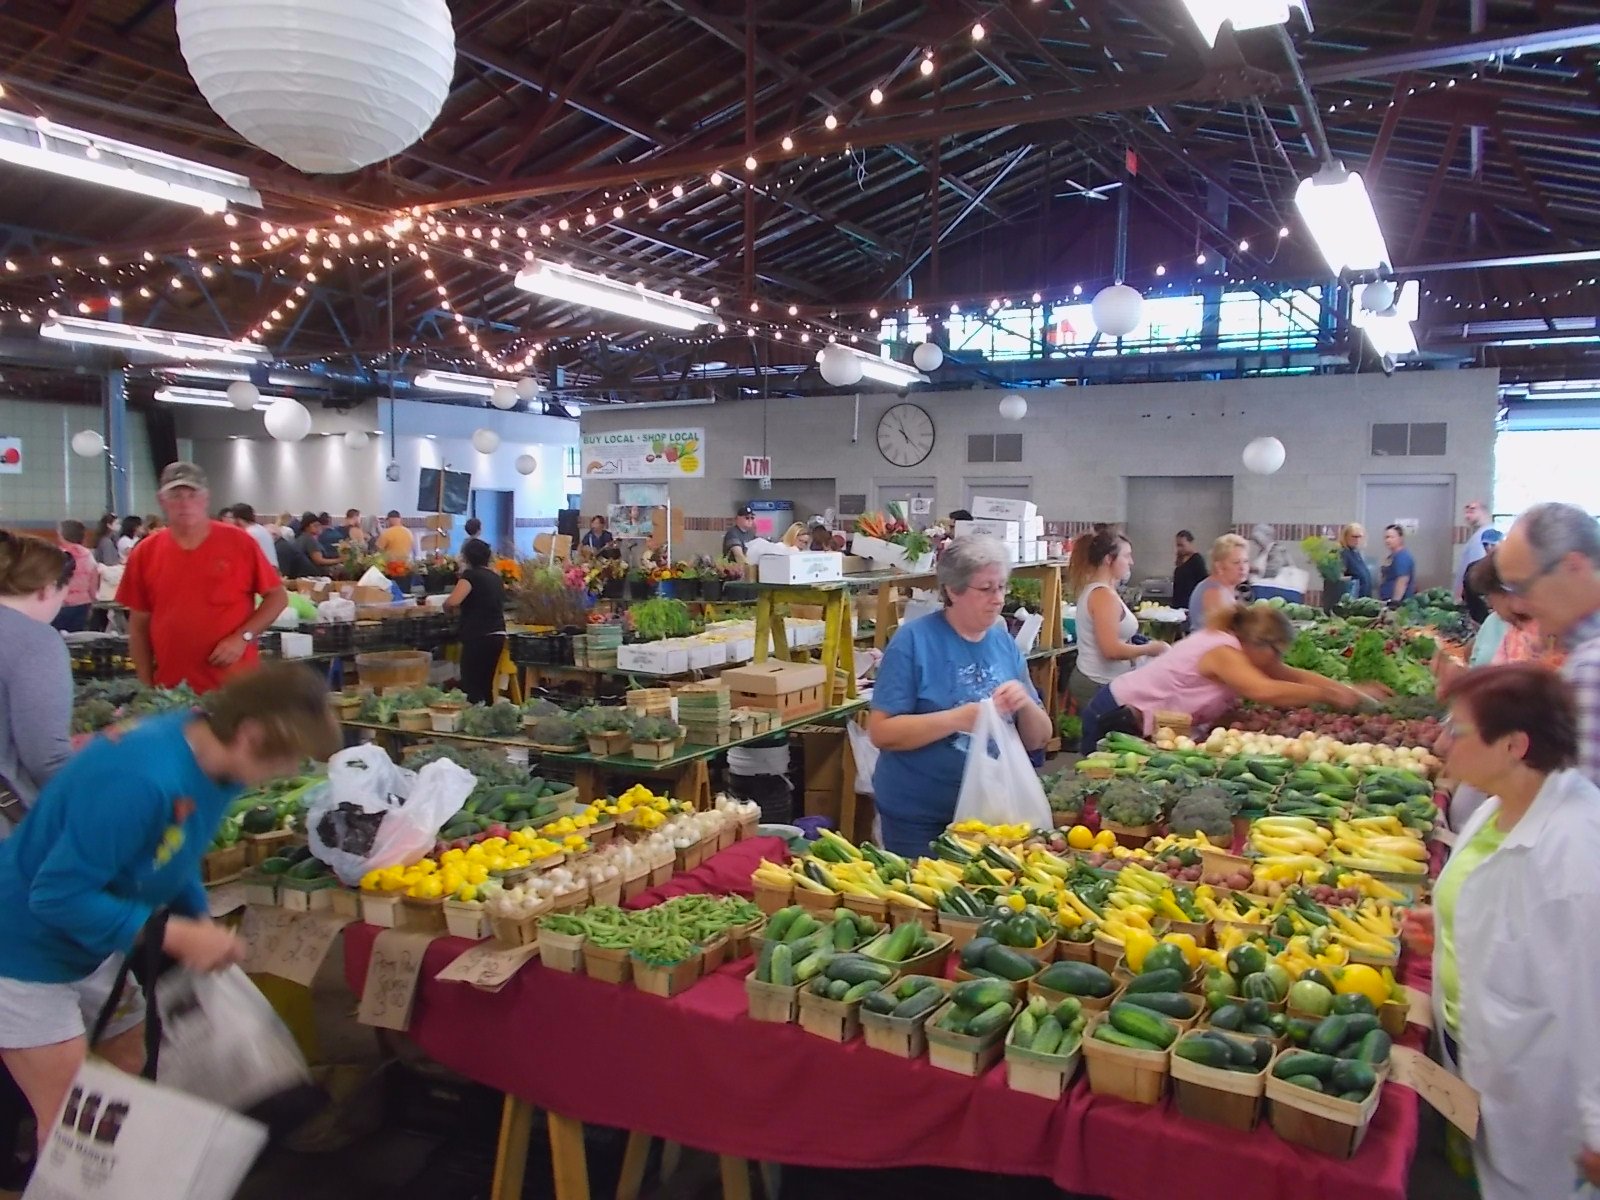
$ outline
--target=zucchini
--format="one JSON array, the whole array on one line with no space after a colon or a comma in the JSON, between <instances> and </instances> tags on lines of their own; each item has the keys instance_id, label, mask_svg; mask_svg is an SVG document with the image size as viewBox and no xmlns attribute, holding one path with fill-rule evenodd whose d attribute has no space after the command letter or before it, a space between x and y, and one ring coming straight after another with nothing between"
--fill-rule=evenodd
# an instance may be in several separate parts
<instances>
[{"instance_id":1,"label":"zucchini","mask_svg":"<svg viewBox=\"0 0 1600 1200\"><path fill-rule=\"evenodd\" d=\"M829 959L823 973L831 980L842 981L848 986L870 981L876 987L882 987L891 981L895 972L889 967L858 954L840 952Z\"/></svg>"},{"instance_id":2,"label":"zucchini","mask_svg":"<svg viewBox=\"0 0 1600 1200\"><path fill-rule=\"evenodd\" d=\"M1185 993L1173 992L1128 993L1124 991L1120 1002L1143 1007L1170 1017L1186 1020L1196 1016L1195 1011L1198 999Z\"/></svg>"},{"instance_id":3,"label":"zucchini","mask_svg":"<svg viewBox=\"0 0 1600 1200\"><path fill-rule=\"evenodd\" d=\"M983 964L983 956L991 946L998 944L995 939L981 936L974 936L962 949L959 959L959 963L962 968L969 971Z\"/></svg>"},{"instance_id":4,"label":"zucchini","mask_svg":"<svg viewBox=\"0 0 1600 1200\"><path fill-rule=\"evenodd\" d=\"M895 990L894 995L897 1000L906 1000L927 989L937 989L937 981L927 976L915 975L902 980Z\"/></svg>"},{"instance_id":5,"label":"zucchini","mask_svg":"<svg viewBox=\"0 0 1600 1200\"><path fill-rule=\"evenodd\" d=\"M939 1006L945 999L944 993L938 987L922 988L908 998L901 1001L893 1008L891 1015L898 1019L910 1019L925 1016Z\"/></svg>"},{"instance_id":6,"label":"zucchini","mask_svg":"<svg viewBox=\"0 0 1600 1200\"><path fill-rule=\"evenodd\" d=\"M796 905L781 909L771 917L764 935L767 940L781 942L786 940L787 931L796 919L804 911L800 906Z\"/></svg>"},{"instance_id":7,"label":"zucchini","mask_svg":"<svg viewBox=\"0 0 1600 1200\"><path fill-rule=\"evenodd\" d=\"M1150 992L1161 993L1170 993L1179 992L1189 980L1188 973L1169 968L1162 968L1135 976L1124 988L1124 994L1134 994Z\"/></svg>"},{"instance_id":8,"label":"zucchini","mask_svg":"<svg viewBox=\"0 0 1600 1200\"><path fill-rule=\"evenodd\" d=\"M968 1021L966 1027L966 1035L974 1037L986 1037L1004 1028L1011 1017L1013 1005L1009 998L990 1005Z\"/></svg>"},{"instance_id":9,"label":"zucchini","mask_svg":"<svg viewBox=\"0 0 1600 1200\"><path fill-rule=\"evenodd\" d=\"M1163 1048L1158 1045L1125 1033L1106 1023L1101 1023L1095 1027L1093 1037L1097 1040L1129 1049L1152 1052L1160 1052Z\"/></svg>"},{"instance_id":10,"label":"zucchini","mask_svg":"<svg viewBox=\"0 0 1600 1200\"><path fill-rule=\"evenodd\" d=\"M1320 1079L1328 1079L1340 1061L1330 1056L1308 1051L1290 1051L1280 1056L1272 1068L1273 1076L1290 1081L1292 1077L1311 1076Z\"/></svg>"},{"instance_id":11,"label":"zucchini","mask_svg":"<svg viewBox=\"0 0 1600 1200\"><path fill-rule=\"evenodd\" d=\"M1009 984L1002 980L977 979L959 983L950 991L950 997L957 1007L973 1012L983 1011L1002 1001L1009 1003L1013 995L1013 991Z\"/></svg>"},{"instance_id":12,"label":"zucchini","mask_svg":"<svg viewBox=\"0 0 1600 1200\"><path fill-rule=\"evenodd\" d=\"M821 928L820 923L808 912L802 909L789 924L782 939L786 943L792 944Z\"/></svg>"},{"instance_id":13,"label":"zucchini","mask_svg":"<svg viewBox=\"0 0 1600 1200\"><path fill-rule=\"evenodd\" d=\"M997 944L986 949L982 963L984 968L1004 978L1017 982L1029 979L1039 971L1039 965L1035 960L1008 946ZM915 928L915 926L902 926L902 928Z\"/></svg>"},{"instance_id":14,"label":"zucchini","mask_svg":"<svg viewBox=\"0 0 1600 1200\"><path fill-rule=\"evenodd\" d=\"M1038 978L1039 985L1052 991L1093 998L1109 997L1115 990L1115 985L1109 973L1090 963L1062 961L1050 965Z\"/></svg>"},{"instance_id":15,"label":"zucchini","mask_svg":"<svg viewBox=\"0 0 1600 1200\"><path fill-rule=\"evenodd\" d=\"M1161 1049L1169 1048L1178 1037L1178 1029L1170 1020L1148 1009L1120 1001L1111 1005L1108 1016L1110 1024L1120 1032L1152 1044Z\"/></svg>"}]
</instances>

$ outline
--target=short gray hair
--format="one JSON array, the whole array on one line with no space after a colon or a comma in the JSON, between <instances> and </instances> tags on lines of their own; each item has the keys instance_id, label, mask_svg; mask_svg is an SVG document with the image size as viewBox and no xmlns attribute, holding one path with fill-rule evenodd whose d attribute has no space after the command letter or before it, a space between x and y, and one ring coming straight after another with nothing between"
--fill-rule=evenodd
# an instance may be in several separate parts
<instances>
[{"instance_id":1,"label":"short gray hair","mask_svg":"<svg viewBox=\"0 0 1600 1200\"><path fill-rule=\"evenodd\" d=\"M1542 567L1551 567L1573 552L1583 554L1595 567L1600 568L1600 526L1590 514L1580 507L1558 502L1547 502L1531 506L1518 519L1517 524L1522 526L1532 548Z\"/></svg>"},{"instance_id":2,"label":"short gray hair","mask_svg":"<svg viewBox=\"0 0 1600 1200\"><path fill-rule=\"evenodd\" d=\"M947 543L937 562L936 573L939 584L946 593L963 592L968 588L974 575L985 568L998 565L1007 576L1010 564L1005 545L997 539L986 535L969 535L953 539Z\"/></svg>"}]
</instances>

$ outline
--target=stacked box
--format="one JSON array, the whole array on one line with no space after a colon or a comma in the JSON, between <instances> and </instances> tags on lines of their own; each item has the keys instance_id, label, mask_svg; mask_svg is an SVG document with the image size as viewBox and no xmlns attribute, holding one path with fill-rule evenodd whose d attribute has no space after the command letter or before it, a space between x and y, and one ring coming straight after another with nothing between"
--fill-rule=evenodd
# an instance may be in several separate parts
<instances>
[{"instance_id":1,"label":"stacked box","mask_svg":"<svg viewBox=\"0 0 1600 1200\"><path fill-rule=\"evenodd\" d=\"M651 716L670 717L672 713L672 692L670 688L630 689L625 695L626 704L637 716Z\"/></svg>"},{"instance_id":2,"label":"stacked box","mask_svg":"<svg viewBox=\"0 0 1600 1200\"><path fill-rule=\"evenodd\" d=\"M825 690L828 679L828 672L820 665L783 663L770 660L758 664L724 671L720 679L733 691L732 700L737 706L769 712L776 723L784 723L821 711L826 707Z\"/></svg>"},{"instance_id":3,"label":"stacked box","mask_svg":"<svg viewBox=\"0 0 1600 1200\"><path fill-rule=\"evenodd\" d=\"M622 629L620 624L608 622L591 626L585 634L574 637L574 659L576 665L597 669L616 669L618 650L621 644Z\"/></svg>"},{"instance_id":4,"label":"stacked box","mask_svg":"<svg viewBox=\"0 0 1600 1200\"><path fill-rule=\"evenodd\" d=\"M727 687L716 681L687 684L677 691L678 721L686 729L685 741L694 745L722 745L732 741L731 712L731 693Z\"/></svg>"}]
</instances>

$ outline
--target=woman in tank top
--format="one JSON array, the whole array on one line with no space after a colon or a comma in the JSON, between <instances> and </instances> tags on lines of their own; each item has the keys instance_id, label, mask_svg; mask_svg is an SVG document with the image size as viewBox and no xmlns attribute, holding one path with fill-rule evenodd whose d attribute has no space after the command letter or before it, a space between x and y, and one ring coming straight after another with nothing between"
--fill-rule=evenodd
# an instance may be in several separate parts
<instances>
[{"instance_id":1,"label":"woman in tank top","mask_svg":"<svg viewBox=\"0 0 1600 1200\"><path fill-rule=\"evenodd\" d=\"M1147 736L1154 732L1156 713L1169 711L1189 714L1196 732L1203 732L1240 698L1283 708L1322 704L1349 710L1369 702L1365 692L1314 673L1285 666L1281 658L1293 639L1293 627L1279 609L1262 604L1223 610L1205 630L1182 640L1156 662L1119 677L1101 689L1083 713L1082 753L1092 753L1101 736L1112 729L1125 729Z\"/></svg>"},{"instance_id":2,"label":"woman in tank top","mask_svg":"<svg viewBox=\"0 0 1600 1200\"><path fill-rule=\"evenodd\" d=\"M1093 536L1074 557L1069 568L1068 587L1076 602L1077 659L1069 680L1069 691L1080 712L1087 706L1101 687L1132 670L1139 660L1161 654L1167 649L1164 643L1138 639L1138 621L1116 591L1130 577L1133 565L1133 549L1125 537L1105 531Z\"/></svg>"},{"instance_id":3,"label":"woman in tank top","mask_svg":"<svg viewBox=\"0 0 1600 1200\"><path fill-rule=\"evenodd\" d=\"M1237 606L1237 588L1249 578L1249 542L1235 534L1225 534L1215 540L1210 553L1211 572L1192 592L1189 603L1187 631L1192 634L1205 628L1215 614Z\"/></svg>"}]
</instances>

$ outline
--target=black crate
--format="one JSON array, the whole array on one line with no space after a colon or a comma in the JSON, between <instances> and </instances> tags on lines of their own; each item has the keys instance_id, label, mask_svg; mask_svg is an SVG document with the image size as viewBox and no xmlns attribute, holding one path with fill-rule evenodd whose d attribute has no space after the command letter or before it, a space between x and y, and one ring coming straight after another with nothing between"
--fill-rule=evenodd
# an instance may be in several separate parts
<instances>
[{"instance_id":1,"label":"black crate","mask_svg":"<svg viewBox=\"0 0 1600 1200\"><path fill-rule=\"evenodd\" d=\"M355 630L354 622L320 622L310 626L313 643L313 652L320 654L335 654L351 652L354 648Z\"/></svg>"}]
</instances>

